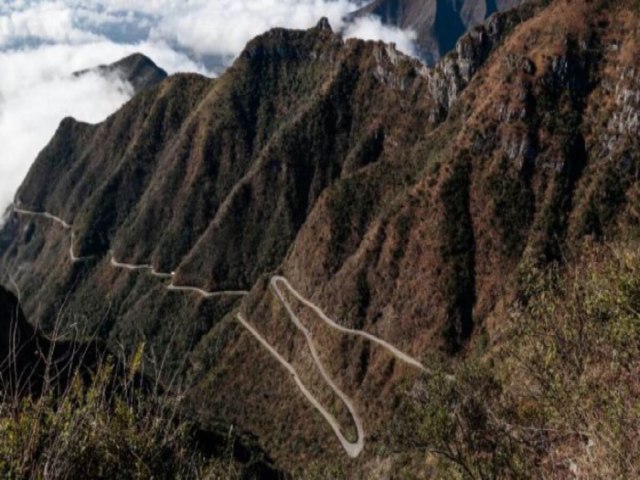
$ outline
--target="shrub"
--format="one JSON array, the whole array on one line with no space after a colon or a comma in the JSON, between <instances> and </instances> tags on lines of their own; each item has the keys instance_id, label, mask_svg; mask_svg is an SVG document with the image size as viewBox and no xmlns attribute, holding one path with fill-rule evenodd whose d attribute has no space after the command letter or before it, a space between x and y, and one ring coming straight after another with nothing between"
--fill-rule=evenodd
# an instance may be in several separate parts
<instances>
[{"instance_id":1,"label":"shrub","mask_svg":"<svg viewBox=\"0 0 640 480\"><path fill-rule=\"evenodd\" d=\"M428 376L409 392L397 421L397 437L407 448L425 452L435 466L430 478L637 478L640 472L640 340L640 243L633 240L608 246L587 244L572 266L555 266L540 270L529 266L523 292L504 323L493 331L489 348L455 368L455 380L440 374Z\"/></svg>"},{"instance_id":2,"label":"shrub","mask_svg":"<svg viewBox=\"0 0 640 480\"><path fill-rule=\"evenodd\" d=\"M154 394L144 387L135 372L140 353L134 356L130 370L116 369L111 361L101 363L88 382L77 372L67 388L60 395L51 388L36 396L19 397L6 392L0 404L0 478L91 479L125 479L236 478L237 470L233 461L207 461L197 452L192 441L193 426L178 418L179 397Z\"/></svg>"}]
</instances>

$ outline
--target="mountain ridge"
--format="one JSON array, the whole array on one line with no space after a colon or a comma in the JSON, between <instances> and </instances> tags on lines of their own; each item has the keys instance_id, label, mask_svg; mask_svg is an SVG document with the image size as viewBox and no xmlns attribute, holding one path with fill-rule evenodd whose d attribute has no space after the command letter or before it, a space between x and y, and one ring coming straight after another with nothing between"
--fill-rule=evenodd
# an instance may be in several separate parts
<instances>
[{"instance_id":1,"label":"mountain ridge","mask_svg":"<svg viewBox=\"0 0 640 480\"><path fill-rule=\"evenodd\" d=\"M276 29L252 41L234 65L219 79L179 74L140 94L100 126L89 126L66 120L33 167L17 198L30 208L58 214L76 227L76 255L95 255L94 261L75 266L66 264L67 239L35 222L11 216L3 231L2 266L13 272L28 261L33 273L21 273L17 279L28 295L26 306L43 325L58 312L59 298L68 298L68 320L101 316L104 336L127 345L140 335L184 365L197 386L189 404L203 425L224 418L254 432L279 461L295 469L309 460L337 463L351 472L370 472L371 449L354 463L340 461L339 445L286 378L286 372L238 324L234 315L239 311L292 364L299 367L302 379L342 425L349 425L349 416L310 366L306 341L286 321L286 313L268 287L272 275L283 275L304 296L345 327L371 332L425 362L433 356L463 359L501 318L503 306L516 296L523 271L568 259L586 237L607 238L625 234L638 222L632 200L638 197L636 123L631 101L639 87L632 71L637 36L630 11L578 1L527 4L515 12L501 13L460 40L455 51L430 70L381 43L339 39L323 22L307 32ZM311 329L328 372L372 423L366 427L373 447L394 444L387 434L403 384L416 385L417 375L384 352L358 339L344 339L316 322L307 304L288 298L301 321ZM151 265L159 271L176 272L176 282L206 289L251 290L247 298L198 301L164 290L161 280L130 272L113 272L109 265L109 251L121 262ZM598 108L606 103L610 116L604 119Z\"/></svg>"}]
</instances>

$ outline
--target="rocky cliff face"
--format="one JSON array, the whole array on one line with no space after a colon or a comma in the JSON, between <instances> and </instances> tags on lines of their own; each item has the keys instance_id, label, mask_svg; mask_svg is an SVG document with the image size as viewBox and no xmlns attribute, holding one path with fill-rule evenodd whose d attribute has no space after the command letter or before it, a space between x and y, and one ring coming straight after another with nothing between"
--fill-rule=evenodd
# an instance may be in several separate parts
<instances>
[{"instance_id":1,"label":"rocky cliff face","mask_svg":"<svg viewBox=\"0 0 640 480\"><path fill-rule=\"evenodd\" d=\"M498 16L461 39L452 53L431 69L381 43L342 40L323 22L309 31L274 30L252 41L232 67L217 80L178 74L139 95L101 125L89 126L67 118L35 164L17 196L21 208L54 213L72 225L73 235L48 220L13 213L2 230L2 265L22 285L28 313L45 327L60 317L132 349L141 337L149 339L149 366L179 369L196 384L189 404L204 426L223 419L255 433L278 461L293 469L325 462L344 467L352 475L371 475L377 448L393 448L394 439L387 433L401 389L411 387L419 372L362 338L340 334L318 321L317 312L288 292L284 296L310 332L328 372L351 398L366 426L365 452L354 462L345 457L329 426L307 402L287 371L234 317L238 311L298 372L299 378L338 419L352 438L351 416L315 368L306 341L267 282L276 273L284 275L299 292L343 326L373 333L425 363L434 355L462 359L472 343L497 325L527 266L566 261L587 236L603 240L621 236L638 224L638 88L635 60L640 55L635 6L578 1L531 4ZM213 291L249 290L248 297L219 296L205 300L198 295L166 290L167 279L112 266L111 260L153 266L157 272L175 272L172 282ZM85 261L69 262L69 241L75 254Z\"/></svg>"},{"instance_id":2,"label":"rocky cliff face","mask_svg":"<svg viewBox=\"0 0 640 480\"><path fill-rule=\"evenodd\" d=\"M374 15L378 17L386 24L415 31L417 35L417 47L422 57L427 63L432 64L454 49L459 39L468 31L481 24L494 13L510 9L524 3L520 0L426 0L376 0L352 14L352 18L369 15Z\"/></svg>"}]
</instances>

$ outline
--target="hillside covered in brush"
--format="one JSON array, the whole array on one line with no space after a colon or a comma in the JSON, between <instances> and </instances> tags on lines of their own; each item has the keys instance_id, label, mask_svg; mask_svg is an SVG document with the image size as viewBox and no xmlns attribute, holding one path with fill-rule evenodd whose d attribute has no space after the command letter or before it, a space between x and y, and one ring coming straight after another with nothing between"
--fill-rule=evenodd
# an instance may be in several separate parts
<instances>
[{"instance_id":1,"label":"hillside covered in brush","mask_svg":"<svg viewBox=\"0 0 640 480\"><path fill-rule=\"evenodd\" d=\"M504 400L516 391L516 358L565 363L586 352L568 349L569 358L549 357L516 342L518 325L530 334L538 319L555 315L573 333L575 311L560 313L561 305L585 306L584 298L565 287L582 263L632 310L625 317L610 298L583 318L619 320L634 348L614 334L588 328L595 353L573 371L591 377L599 373L590 358L608 358L596 338L616 339L627 354L626 373L637 371L637 281L602 274L613 265L636 270L635 260L606 254L613 245L627 256L640 221L640 36L637 1L538 0L493 17L460 39L453 52L430 68L384 44L341 39L324 19L308 31L273 30L251 41L233 65L218 79L179 73L140 93L103 123L93 126L65 118L49 145L41 152L15 199L17 209L54 214L69 224L73 234L47 219L11 212L0 234L0 264L20 286L27 316L47 331L59 321L131 352L144 340L147 367L172 380L174 373L190 385L186 409L205 429L228 423L254 435L276 462L292 473L318 471L318 478L374 478L406 468L408 478L453 478L452 467L463 479L496 477L525 478L532 467L563 476L578 462L603 458L638 439L524 435L534 429L598 431L598 422L585 417L570 419L552 406ZM329 426L301 393L295 381L303 382L340 422L347 437L356 440L352 416L315 367L306 340L269 284L274 274L283 276L306 298L342 326L371 333L431 367L455 374L461 381L452 387L443 376L423 374L364 338L345 335L318 320L318 312L289 292L285 299L306 326L329 374L350 398L365 424L365 450L354 460L345 455ZM114 266L113 260L166 273L173 285L187 285L211 292L250 292L245 296L203 296L167 289L168 279ZM533 391L557 392L550 405L576 383L564 369L556 376L543 369L556 383L545 386L539 375L527 380ZM237 318L238 312L299 372L295 379ZM615 369L602 374L615 392L623 373ZM465 403L474 393L485 395L482 405ZM544 312L551 291L557 309ZM592 439L590 455L575 453ZM622 417L610 414L610 427ZM429 392L451 392L446 399ZM442 468L430 455L449 463ZM631 393L617 391L626 402Z\"/></svg>"}]
</instances>

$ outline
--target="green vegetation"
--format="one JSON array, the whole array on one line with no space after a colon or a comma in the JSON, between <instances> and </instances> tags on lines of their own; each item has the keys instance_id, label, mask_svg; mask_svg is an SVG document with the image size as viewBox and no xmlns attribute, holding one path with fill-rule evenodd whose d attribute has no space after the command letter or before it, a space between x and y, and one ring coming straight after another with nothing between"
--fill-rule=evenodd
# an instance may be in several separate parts
<instances>
[{"instance_id":1,"label":"green vegetation","mask_svg":"<svg viewBox=\"0 0 640 480\"><path fill-rule=\"evenodd\" d=\"M453 171L448 179L444 183L440 194L442 203L445 209L445 215L443 223L443 240L441 248L442 257L449 267L444 286L446 297L448 301L447 310L448 320L443 334L449 348L455 350L459 348L462 341L468 338L473 327L472 311L475 298L475 242L471 214L469 209L470 201L470 184L471 158L466 150L452 167Z\"/></svg>"},{"instance_id":2,"label":"green vegetation","mask_svg":"<svg viewBox=\"0 0 640 480\"><path fill-rule=\"evenodd\" d=\"M584 235L593 235L597 238L601 239L614 220L621 207L626 202L626 190L629 186L630 181L625 174L624 166L614 163L607 166L597 180L596 187L590 197L584 212L581 226L580 233Z\"/></svg>"},{"instance_id":3,"label":"green vegetation","mask_svg":"<svg viewBox=\"0 0 640 480\"><path fill-rule=\"evenodd\" d=\"M142 360L141 348L131 361L131 367L126 373L116 368L112 362L103 363L87 382L78 372L61 395L49 387L40 395L32 397L21 397L6 391L0 404L0 477L15 479L30 478L37 479L160 479L201 478L230 479L241 478L242 468L234 461L231 451L223 459L206 459L195 446L193 425L178 418L179 397L153 394L136 373Z\"/></svg>"},{"instance_id":4,"label":"green vegetation","mask_svg":"<svg viewBox=\"0 0 640 480\"><path fill-rule=\"evenodd\" d=\"M398 423L398 436L407 447L424 451L433 470L431 478L567 478L573 472L583 478L636 478L640 469L640 404L638 398L640 363L640 257L638 241L623 245L587 247L576 267L551 268L544 271L530 270L526 289L513 307L508 324L493 336L488 352L478 354L456 369L454 381L440 375L426 379L422 389L412 390Z\"/></svg>"},{"instance_id":5,"label":"green vegetation","mask_svg":"<svg viewBox=\"0 0 640 480\"><path fill-rule=\"evenodd\" d=\"M424 450L430 458L428 464L432 468L426 478L457 479L512 478L529 478L525 444L521 444L510 432L506 425L496 419L496 415L505 415L504 410L492 411L503 395L502 387L486 365L475 364L460 367L453 382L441 373L428 379L420 392L415 392L405 409L402 420L399 424L399 436L408 448ZM406 431L412 431L411 435L406 435Z\"/></svg>"},{"instance_id":6,"label":"green vegetation","mask_svg":"<svg viewBox=\"0 0 640 480\"><path fill-rule=\"evenodd\" d=\"M340 264L342 260L356 248L357 240L362 237L380 200L376 197L374 188L367 178L352 177L341 182L335 186L329 201L329 209L332 234L332 241L330 245L330 256L336 269Z\"/></svg>"},{"instance_id":7,"label":"green vegetation","mask_svg":"<svg viewBox=\"0 0 640 480\"><path fill-rule=\"evenodd\" d=\"M487 187L494 201L493 212L496 219L496 227L500 233L506 249L506 253L515 257L519 256L522 252L527 231L533 218L534 196L526 178L522 174L515 176L509 172L509 167L507 160L503 158L500 163L498 171L489 178Z\"/></svg>"}]
</instances>

